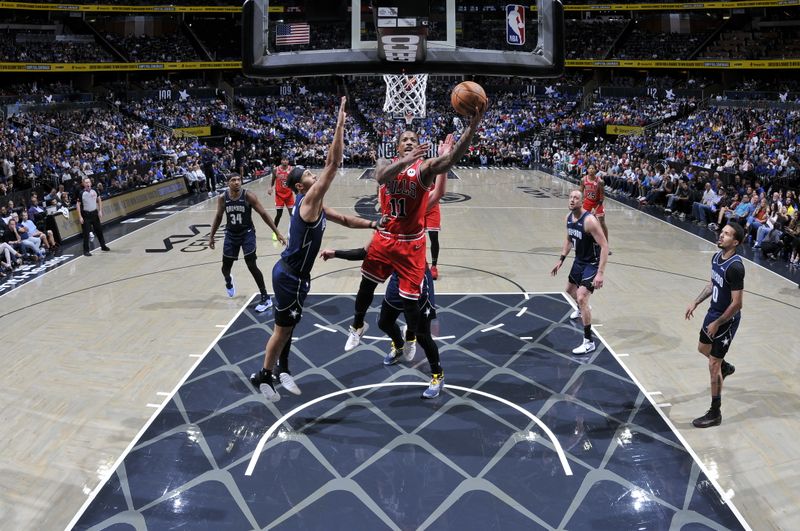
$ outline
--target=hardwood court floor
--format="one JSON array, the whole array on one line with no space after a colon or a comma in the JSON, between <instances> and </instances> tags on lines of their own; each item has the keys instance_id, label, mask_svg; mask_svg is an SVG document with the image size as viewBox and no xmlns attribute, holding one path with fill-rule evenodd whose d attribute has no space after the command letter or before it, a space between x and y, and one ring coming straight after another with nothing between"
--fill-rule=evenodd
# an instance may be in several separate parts
<instances>
[{"instance_id":1,"label":"hardwood court floor","mask_svg":"<svg viewBox=\"0 0 800 531\"><path fill-rule=\"evenodd\" d=\"M214 206L207 201L113 242L111 253L79 258L0 298L0 327L6 367L0 379L4 407L0 436L3 450L0 460L0 520L11 529L59 529L67 524L154 412L256 289L242 261L233 266L239 294L230 300L225 294L219 270L221 250L211 251L204 245ZM707 282L714 245L644 214L610 201L607 208L612 254L605 287L592 298L597 329L659 403L672 420L754 529L800 529L800 454L799 435L800 387L795 376L800 352L793 327L800 321L800 292L794 284L748 261L742 325L729 355L738 370L724 385L722 426L704 431L691 428L691 421L709 406L707 364L695 350L702 312L691 323L683 320L685 308ZM540 172L459 169L461 180L448 182L449 201L444 205L438 292L487 292L560 291L565 287L567 270L554 279L548 275L563 242L567 184ZM349 170L337 178L326 204L346 212L370 210L375 182L358 180L361 171ZM353 263L334 261L316 264L312 292L353 293L358 287L358 269ZM343 248L359 246L370 237L368 231L353 231L329 223L324 246ZM267 276L278 253L263 222L258 221L260 266ZM264 182L250 185L269 207ZM165 248L165 238L174 243L168 252L145 252Z\"/></svg>"}]
</instances>

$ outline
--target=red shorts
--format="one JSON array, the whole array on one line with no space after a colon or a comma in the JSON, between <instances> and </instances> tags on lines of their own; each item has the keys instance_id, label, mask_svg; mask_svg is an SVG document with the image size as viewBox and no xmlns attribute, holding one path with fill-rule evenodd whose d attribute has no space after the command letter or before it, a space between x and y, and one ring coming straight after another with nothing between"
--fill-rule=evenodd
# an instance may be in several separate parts
<instances>
[{"instance_id":1,"label":"red shorts","mask_svg":"<svg viewBox=\"0 0 800 531\"><path fill-rule=\"evenodd\" d=\"M426 212L425 219L425 229L428 231L437 231L437 232L441 230L441 213L439 208L434 208Z\"/></svg>"},{"instance_id":2,"label":"red shorts","mask_svg":"<svg viewBox=\"0 0 800 531\"><path fill-rule=\"evenodd\" d=\"M597 203L593 201L585 200L583 204L583 209L587 211L592 212L595 216L600 217L604 216L604 209L602 203Z\"/></svg>"},{"instance_id":3,"label":"red shorts","mask_svg":"<svg viewBox=\"0 0 800 531\"><path fill-rule=\"evenodd\" d=\"M370 244L367 255L362 264L361 272L366 278L379 283L384 282L393 272L397 272L399 280L399 293L401 297L408 299L415 300L420 297L422 283L424 278L426 265L426 239L424 233L404 239L395 235L380 232L376 232Z\"/></svg>"},{"instance_id":4,"label":"red shorts","mask_svg":"<svg viewBox=\"0 0 800 531\"><path fill-rule=\"evenodd\" d=\"M284 207L293 208L295 204L295 199L293 194L289 193L288 195L281 195L275 194L275 205L279 208Z\"/></svg>"}]
</instances>

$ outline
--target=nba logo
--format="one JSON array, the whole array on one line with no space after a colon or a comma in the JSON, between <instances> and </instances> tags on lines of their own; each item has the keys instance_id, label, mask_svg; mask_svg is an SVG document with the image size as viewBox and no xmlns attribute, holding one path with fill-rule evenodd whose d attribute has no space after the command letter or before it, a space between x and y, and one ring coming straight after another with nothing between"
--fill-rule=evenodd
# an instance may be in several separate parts
<instances>
[{"instance_id":1,"label":"nba logo","mask_svg":"<svg viewBox=\"0 0 800 531\"><path fill-rule=\"evenodd\" d=\"M524 6L520 5L506 5L507 29L507 43L513 45L521 46L525 44L525 13Z\"/></svg>"}]
</instances>

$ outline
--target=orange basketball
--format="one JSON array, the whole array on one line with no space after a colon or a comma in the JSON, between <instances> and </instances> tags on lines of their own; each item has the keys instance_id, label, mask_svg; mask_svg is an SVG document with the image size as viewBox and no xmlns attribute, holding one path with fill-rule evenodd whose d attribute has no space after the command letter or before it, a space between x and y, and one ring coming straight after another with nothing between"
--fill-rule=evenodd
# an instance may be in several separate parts
<instances>
[{"instance_id":1,"label":"orange basketball","mask_svg":"<svg viewBox=\"0 0 800 531\"><path fill-rule=\"evenodd\" d=\"M451 92L451 105L459 115L470 116L475 114L475 107L484 109L488 101L485 91L479 84L471 81L466 81L457 85Z\"/></svg>"}]
</instances>

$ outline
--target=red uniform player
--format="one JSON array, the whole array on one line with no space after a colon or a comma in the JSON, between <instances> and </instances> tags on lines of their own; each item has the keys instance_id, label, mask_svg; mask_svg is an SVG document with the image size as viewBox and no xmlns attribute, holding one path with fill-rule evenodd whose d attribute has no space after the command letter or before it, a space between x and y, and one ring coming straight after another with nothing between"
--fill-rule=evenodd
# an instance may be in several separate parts
<instances>
[{"instance_id":1,"label":"red uniform player","mask_svg":"<svg viewBox=\"0 0 800 531\"><path fill-rule=\"evenodd\" d=\"M274 194L277 213L275 219L276 227L282 216L284 207L288 208L290 216L295 204L295 199L293 191L286 185L286 180L293 168L289 163L288 158L282 157L280 165L275 167L272 176L271 186L268 190L269 196Z\"/></svg>"}]
</instances>

